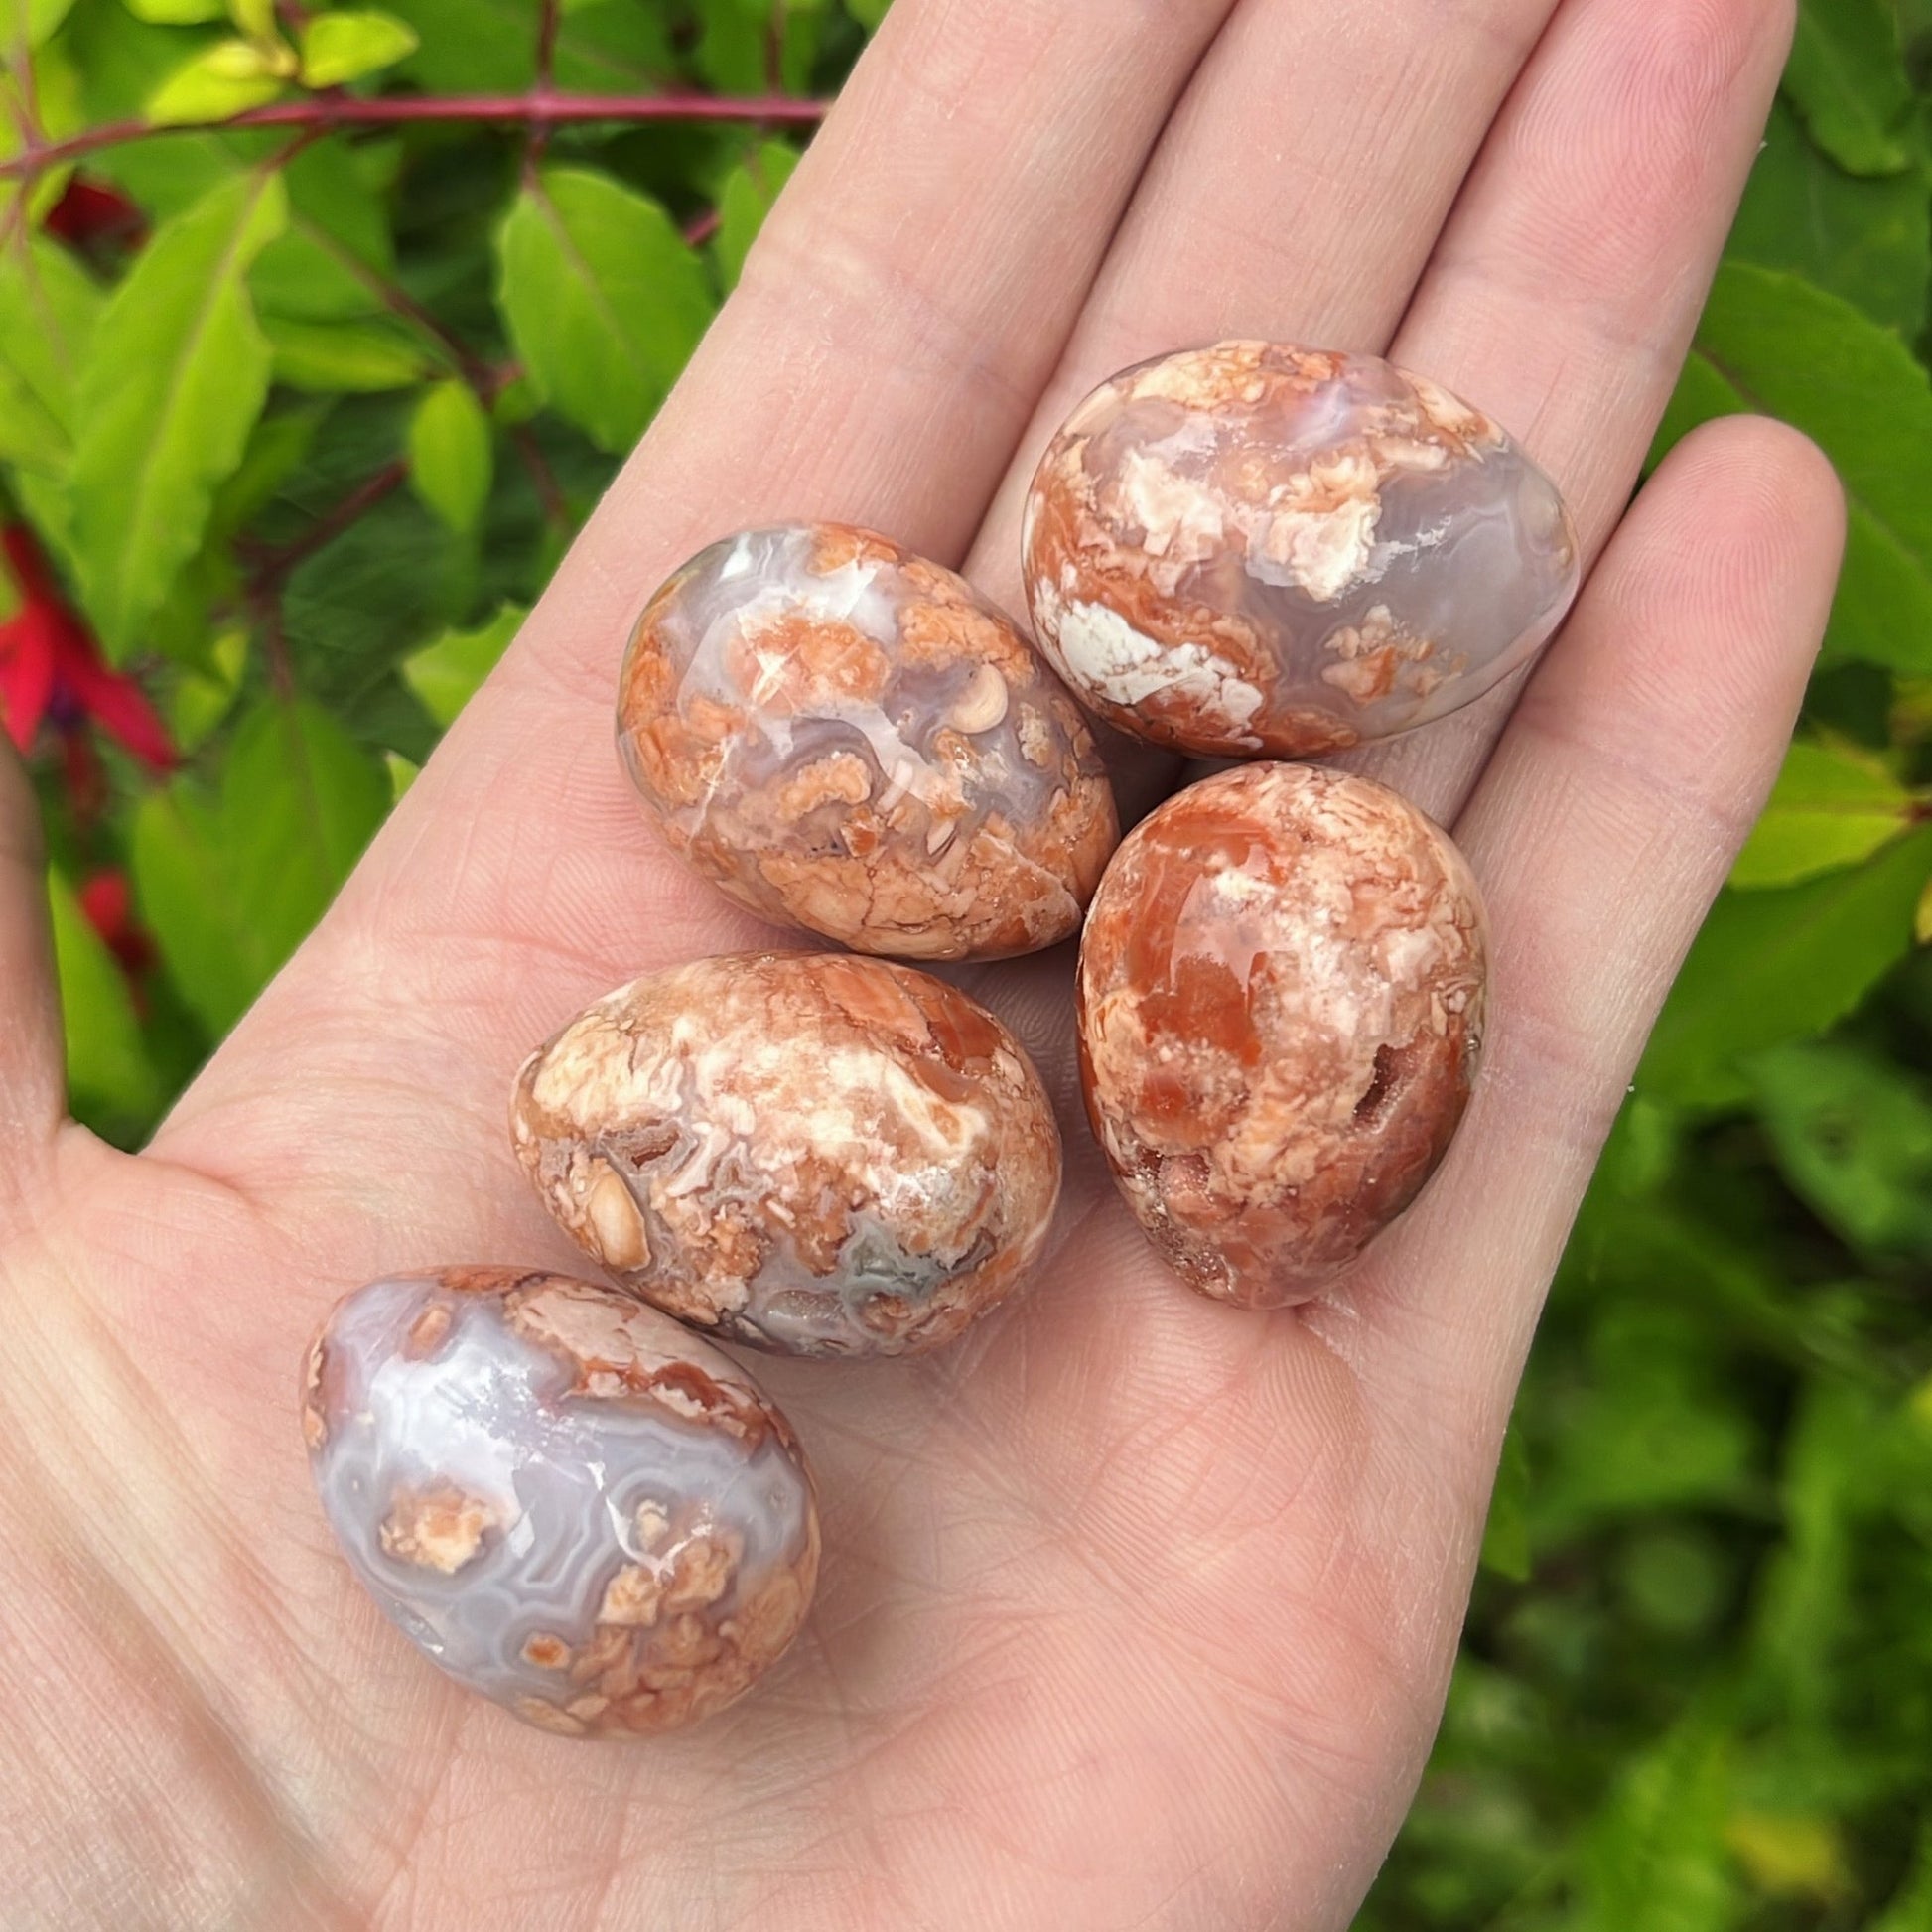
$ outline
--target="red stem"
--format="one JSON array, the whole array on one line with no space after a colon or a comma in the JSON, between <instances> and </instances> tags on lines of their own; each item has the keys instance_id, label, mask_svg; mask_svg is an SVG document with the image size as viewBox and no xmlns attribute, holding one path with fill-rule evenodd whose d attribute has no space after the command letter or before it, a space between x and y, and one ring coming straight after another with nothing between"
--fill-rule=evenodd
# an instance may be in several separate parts
<instances>
[{"instance_id":1,"label":"red stem","mask_svg":"<svg viewBox=\"0 0 1932 1932\"><path fill-rule=\"evenodd\" d=\"M408 463L398 458L364 481L319 516L299 538L278 548L256 552L248 586L250 596L258 601L266 599L306 560L345 532L402 484L408 477Z\"/></svg>"},{"instance_id":2,"label":"red stem","mask_svg":"<svg viewBox=\"0 0 1932 1932\"><path fill-rule=\"evenodd\" d=\"M535 51L535 75L532 98L550 100L554 94L554 71L561 13L561 0L540 0ZM549 124L537 120L527 127L524 172L527 181L542 158L549 136Z\"/></svg>"},{"instance_id":3,"label":"red stem","mask_svg":"<svg viewBox=\"0 0 1932 1932\"><path fill-rule=\"evenodd\" d=\"M727 97L693 94L555 96L538 93L527 95L463 95L380 98L323 96L271 104L226 117L157 126L133 119L105 124L58 142L32 145L0 165L0 180L20 179L105 148L172 134L244 131L277 127L324 131L348 127L467 121L546 127L604 122L634 123L702 121L806 125L822 120L831 102L782 96Z\"/></svg>"},{"instance_id":4,"label":"red stem","mask_svg":"<svg viewBox=\"0 0 1932 1932\"><path fill-rule=\"evenodd\" d=\"M512 428L511 439L530 478L544 515L553 526L567 533L571 522L568 500L535 435L526 423Z\"/></svg>"},{"instance_id":5,"label":"red stem","mask_svg":"<svg viewBox=\"0 0 1932 1932\"><path fill-rule=\"evenodd\" d=\"M555 55L560 22L561 0L541 0L537 33L536 56L536 91L539 96L548 96L553 85Z\"/></svg>"}]
</instances>

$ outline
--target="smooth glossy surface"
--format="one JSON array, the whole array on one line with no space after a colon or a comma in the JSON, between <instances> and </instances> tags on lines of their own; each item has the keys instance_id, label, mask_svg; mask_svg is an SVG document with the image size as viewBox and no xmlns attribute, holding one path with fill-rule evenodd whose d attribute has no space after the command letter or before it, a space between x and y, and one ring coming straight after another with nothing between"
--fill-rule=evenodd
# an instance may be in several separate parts
<instances>
[{"instance_id":1,"label":"smooth glossy surface","mask_svg":"<svg viewBox=\"0 0 1932 1932\"><path fill-rule=\"evenodd\" d=\"M303 1383L303 1424L322 1505L352 1569L392 1620L449 1675L536 1725L566 1735L625 1735L669 1730L730 1704L783 1652L802 1622L814 1587L820 1543L811 1483L788 1425L736 1364L667 1319L611 1289L540 1274L471 1267L375 1282L339 1302L308 1352Z\"/></svg>"},{"instance_id":2,"label":"smooth glossy surface","mask_svg":"<svg viewBox=\"0 0 1932 1932\"><path fill-rule=\"evenodd\" d=\"M805 1355L887 1355L921 1351L948 1341L1018 1287L1043 1242L1060 1186L1060 1143L1047 1098L1027 1055L996 1019L954 989L914 969L846 955L750 954L705 960L642 979L597 1003L523 1066L511 1105L514 1145L547 1206L569 1233L620 1282L680 1319L764 1348Z\"/></svg>"},{"instance_id":3,"label":"smooth glossy surface","mask_svg":"<svg viewBox=\"0 0 1932 1932\"><path fill-rule=\"evenodd\" d=\"M987 958L1029 952L1070 936L1119 833L1109 784L1080 712L1011 623L958 577L875 535L836 525L795 525L744 533L704 550L657 592L636 626L620 683L620 744L628 769L675 851L742 904L766 918L817 932L863 952L917 959Z\"/></svg>"},{"instance_id":4,"label":"smooth glossy surface","mask_svg":"<svg viewBox=\"0 0 1932 1932\"><path fill-rule=\"evenodd\" d=\"M1076 1007L1089 1115L1124 1196L1158 1248L1191 1287L1232 1303L1265 1308L1305 1299L1351 1261L1417 1194L1447 1150L1470 1092L1479 1054L1486 974L1484 919L1473 878L1448 836L1394 792L1360 777L1295 764L1259 764L1228 770L1170 799L1125 840L1099 890L1082 942Z\"/></svg>"},{"instance_id":5,"label":"smooth glossy surface","mask_svg":"<svg viewBox=\"0 0 1932 1932\"><path fill-rule=\"evenodd\" d=\"M1402 732L1460 708L1530 658L1562 621L1579 585L1578 541L1556 487L1493 422L1426 380L1377 359L1238 341L1146 363L1107 382L1075 411L1042 460L1027 507L1026 580L1036 638L1077 695L1113 725L1156 743L1205 755L1307 757Z\"/></svg>"}]
</instances>

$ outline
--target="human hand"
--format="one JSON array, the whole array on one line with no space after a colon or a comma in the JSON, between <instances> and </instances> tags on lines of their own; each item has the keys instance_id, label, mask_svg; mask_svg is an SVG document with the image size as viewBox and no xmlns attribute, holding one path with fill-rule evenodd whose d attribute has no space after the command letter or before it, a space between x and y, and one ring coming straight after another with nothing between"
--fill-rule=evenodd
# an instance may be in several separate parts
<instances>
[{"instance_id":1,"label":"human hand","mask_svg":"<svg viewBox=\"0 0 1932 1932\"><path fill-rule=\"evenodd\" d=\"M1830 601L1842 512L1823 459L1787 430L1739 420L1698 434L1623 513L1753 152L1785 47L1791 0L899 0L691 368L498 672L450 735L327 919L137 1159L62 1123L60 1049L26 788L9 768L0 854L0 1295L3 1299L0 1626L11 1667L0 1839L23 1923L1011 1927L1344 1925L1399 1823L1440 1713L1510 1397L1567 1228L1668 980L1774 772ZM1097 378L1145 355L1236 334L1391 352L1500 419L1565 487L1597 568L1570 627L1528 685L1357 761L1453 826L1487 890L1496 940L1489 1062L1458 1143L1425 1201L1331 1296L1260 1316L1183 1293L1150 1256L1076 1121L1067 952L965 976L1021 1032L1064 1107L1071 1164L1054 1256L1030 1296L936 1358L871 1366L758 1362L814 1456L826 1507L826 1583L798 1651L757 1694L702 1728L632 1748L584 1747L531 1732L429 1671L348 1579L312 1497L293 1412L301 1344L336 1295L382 1272L472 1260L574 1266L513 1165L501 1117L516 1062L588 998L634 973L764 935L656 851L611 751L610 712L625 622L660 576L710 537L783 515L869 523L969 574L1018 612L1018 504L1049 430Z\"/></svg>"}]
</instances>

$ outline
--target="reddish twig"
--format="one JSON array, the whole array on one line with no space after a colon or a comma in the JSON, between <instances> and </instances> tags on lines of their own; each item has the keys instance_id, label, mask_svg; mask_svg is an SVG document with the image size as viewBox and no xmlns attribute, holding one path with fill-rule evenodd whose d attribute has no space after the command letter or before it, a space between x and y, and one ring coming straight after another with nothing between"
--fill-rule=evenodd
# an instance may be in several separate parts
<instances>
[{"instance_id":1,"label":"reddish twig","mask_svg":"<svg viewBox=\"0 0 1932 1932\"><path fill-rule=\"evenodd\" d=\"M402 286L345 248L331 248L332 255L352 278L360 282L392 314L433 341L486 407L500 385L496 372L432 312Z\"/></svg>"},{"instance_id":2,"label":"reddish twig","mask_svg":"<svg viewBox=\"0 0 1932 1932\"><path fill-rule=\"evenodd\" d=\"M714 207L703 212L687 223L683 230L684 240L693 247L701 246L718 232L722 218L721 211Z\"/></svg>"},{"instance_id":3,"label":"reddish twig","mask_svg":"<svg viewBox=\"0 0 1932 1932\"><path fill-rule=\"evenodd\" d=\"M560 96L535 93L527 95L462 95L379 98L324 96L281 102L220 118L156 126L135 119L108 123L58 142L34 144L0 165L0 181L27 178L55 165L112 147L173 134L244 132L264 128L291 128L331 132L339 129L444 122L489 123L549 128L605 122L635 124L716 121L757 124L815 125L829 109L830 101L781 97L728 97L697 94Z\"/></svg>"},{"instance_id":4,"label":"reddish twig","mask_svg":"<svg viewBox=\"0 0 1932 1932\"><path fill-rule=\"evenodd\" d=\"M782 92L784 85L784 63L787 20L787 8L782 4L773 7L766 35L765 52L766 85L774 92Z\"/></svg>"},{"instance_id":5,"label":"reddish twig","mask_svg":"<svg viewBox=\"0 0 1932 1932\"><path fill-rule=\"evenodd\" d=\"M561 13L561 0L540 0L537 23L533 98L543 100L554 99L554 71ZM523 167L527 178L540 161L548 142L550 124L540 120L529 123Z\"/></svg>"},{"instance_id":6,"label":"reddish twig","mask_svg":"<svg viewBox=\"0 0 1932 1932\"><path fill-rule=\"evenodd\" d=\"M398 458L382 468L318 516L302 536L286 544L253 552L247 590L251 601L265 603L304 561L341 535L407 481L408 464Z\"/></svg>"},{"instance_id":7,"label":"reddish twig","mask_svg":"<svg viewBox=\"0 0 1932 1932\"><path fill-rule=\"evenodd\" d=\"M555 59L561 12L561 0L541 0L538 18L536 50L536 93L538 97L550 97L553 89Z\"/></svg>"},{"instance_id":8,"label":"reddish twig","mask_svg":"<svg viewBox=\"0 0 1932 1932\"><path fill-rule=\"evenodd\" d=\"M568 532L572 519L567 497L534 433L527 424L517 424L510 432L512 443L530 479L546 520L560 530Z\"/></svg>"}]
</instances>

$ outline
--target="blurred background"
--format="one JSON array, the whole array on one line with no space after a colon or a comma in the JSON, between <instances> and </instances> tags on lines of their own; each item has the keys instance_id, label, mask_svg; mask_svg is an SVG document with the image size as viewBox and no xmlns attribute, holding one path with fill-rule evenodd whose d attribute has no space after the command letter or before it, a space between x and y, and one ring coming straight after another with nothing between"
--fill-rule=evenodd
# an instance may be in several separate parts
<instances>
[{"instance_id":1,"label":"blurred background","mask_svg":"<svg viewBox=\"0 0 1932 1932\"><path fill-rule=\"evenodd\" d=\"M282 0L6 0L0 281L0 715L28 759L46 818L73 1102L83 1120L133 1147L307 929L518 621L734 281L759 220L888 0L390 0L382 10ZM1699 344L1658 447L1714 414L1762 408L1801 425L1837 460L1852 498L1851 559L1825 656L1771 808L1703 935L1655 1036L1566 1259L1513 1425L1463 1655L1430 1776L1361 1926L1691 1932L1749 1927L1932 1932L1932 0L1805 0L1797 48ZM525 107L551 91L602 96L595 121Z\"/></svg>"}]
</instances>

